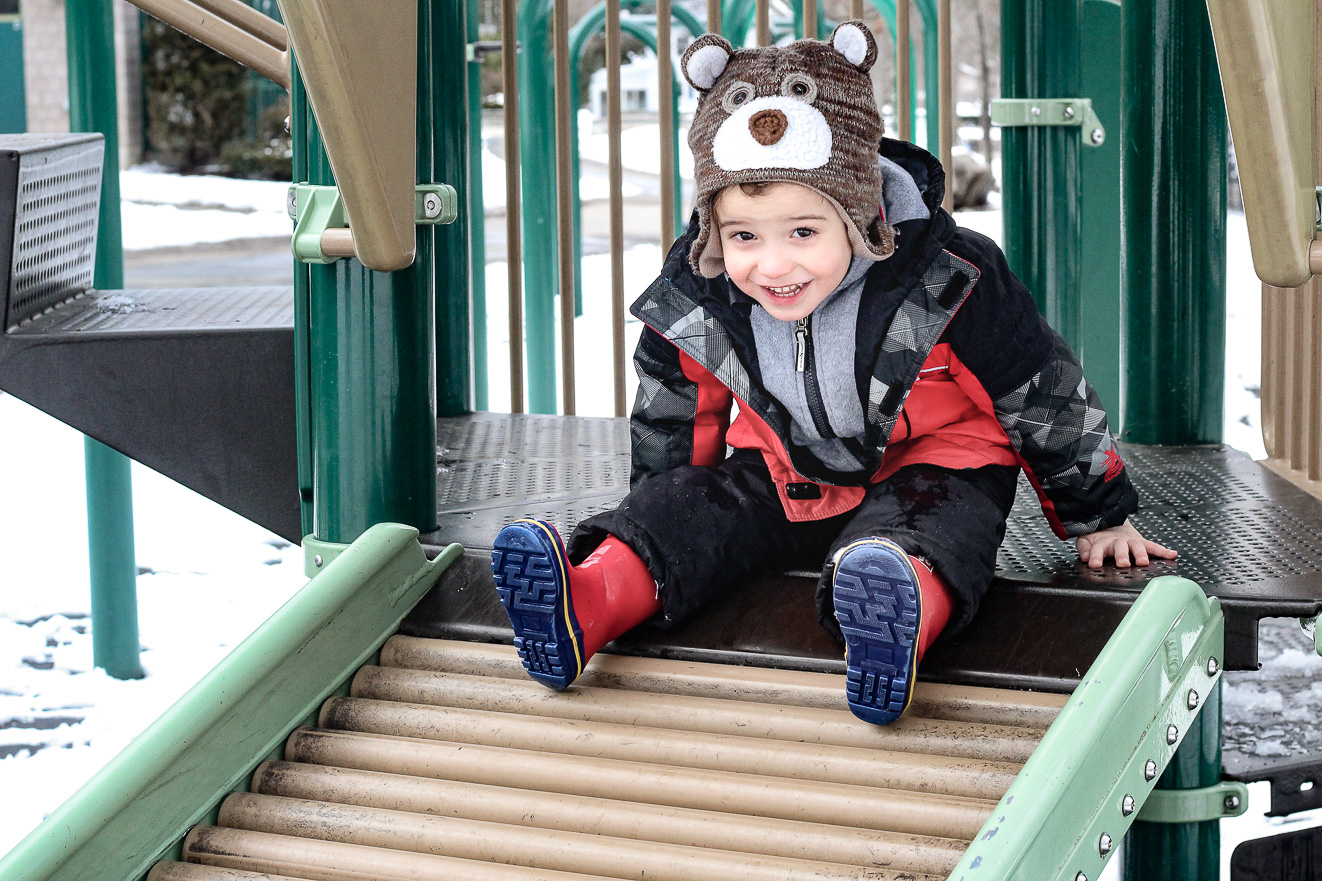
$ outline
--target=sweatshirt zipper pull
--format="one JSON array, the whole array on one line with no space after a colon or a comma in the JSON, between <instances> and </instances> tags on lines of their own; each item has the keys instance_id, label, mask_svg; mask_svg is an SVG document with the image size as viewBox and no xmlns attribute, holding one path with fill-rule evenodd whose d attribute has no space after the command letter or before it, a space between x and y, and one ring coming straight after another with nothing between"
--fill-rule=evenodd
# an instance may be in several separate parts
<instances>
[{"instance_id":1,"label":"sweatshirt zipper pull","mask_svg":"<svg viewBox=\"0 0 1322 881\"><path fill-rule=\"evenodd\" d=\"M807 317L797 319L795 331L796 345L796 372L804 374L806 367L807 333Z\"/></svg>"}]
</instances>

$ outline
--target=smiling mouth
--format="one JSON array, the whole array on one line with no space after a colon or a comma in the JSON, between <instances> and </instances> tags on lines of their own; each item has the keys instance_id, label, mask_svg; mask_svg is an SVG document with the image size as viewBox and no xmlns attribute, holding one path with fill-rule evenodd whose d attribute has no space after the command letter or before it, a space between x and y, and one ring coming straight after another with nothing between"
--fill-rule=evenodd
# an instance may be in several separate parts
<instances>
[{"instance_id":1,"label":"smiling mouth","mask_svg":"<svg viewBox=\"0 0 1322 881\"><path fill-rule=\"evenodd\" d=\"M778 298L789 298L793 297L799 293L809 284L805 282L793 285L774 287L762 285L762 287L770 296Z\"/></svg>"}]
</instances>

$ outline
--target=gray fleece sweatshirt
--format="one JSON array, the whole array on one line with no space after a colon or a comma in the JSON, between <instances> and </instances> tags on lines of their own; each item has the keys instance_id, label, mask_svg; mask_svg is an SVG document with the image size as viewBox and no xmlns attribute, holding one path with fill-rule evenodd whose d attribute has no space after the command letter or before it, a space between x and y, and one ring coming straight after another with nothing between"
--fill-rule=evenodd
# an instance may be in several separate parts
<instances>
[{"instance_id":1,"label":"gray fleece sweatshirt","mask_svg":"<svg viewBox=\"0 0 1322 881\"><path fill-rule=\"evenodd\" d=\"M834 437L826 437L818 432L809 407L806 389L806 372L797 371L797 321L779 321L755 303L750 315L764 388L791 413L791 441L809 448L820 461L837 472L859 472L866 464L847 450L842 438L861 440L865 430L865 419L854 376L854 361L858 313L866 275L874 262L855 256L841 284L810 315L814 371L827 421ZM912 177L892 161L881 159L885 216L893 225L905 220L931 216Z\"/></svg>"}]
</instances>

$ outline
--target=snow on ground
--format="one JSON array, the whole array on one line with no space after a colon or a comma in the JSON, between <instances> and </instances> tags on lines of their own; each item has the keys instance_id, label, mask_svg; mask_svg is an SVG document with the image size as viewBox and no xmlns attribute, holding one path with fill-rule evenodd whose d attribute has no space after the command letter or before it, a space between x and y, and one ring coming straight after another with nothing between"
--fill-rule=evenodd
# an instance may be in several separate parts
<instances>
[{"instance_id":1,"label":"snow on ground","mask_svg":"<svg viewBox=\"0 0 1322 881\"><path fill-rule=\"evenodd\" d=\"M303 584L301 550L140 465L133 466L142 653L146 679L121 683L92 668L88 626L87 563L81 436L11 397L0 394L0 459L35 466L9 469L0 516L0 780L0 854L4 854ZM171 175L140 169L122 173L125 247L132 250L264 236L287 236L291 225L284 211L286 184ZM1227 442L1262 457L1258 415L1259 289L1250 269L1242 215L1230 215L1229 322L1232 330L1227 367ZM612 411L609 257L585 258L585 315L576 322L579 413L609 415ZM504 263L487 266L491 410L508 407L508 343ZM625 254L625 297L629 299L650 281L662 258L657 246L638 246ZM656 168L656 128L643 126L629 131L623 154L630 168ZM1263 833L1265 792L1259 787L1252 798L1256 819L1223 825L1227 842ZM504 165L485 150L484 175L488 206L503 207ZM1000 240L1000 212L962 213L960 220ZM590 135L584 141L584 159L605 161L604 136ZM585 198L604 198L604 180L599 175L583 180ZM640 326L631 317L626 325L626 352L631 352Z\"/></svg>"}]
</instances>

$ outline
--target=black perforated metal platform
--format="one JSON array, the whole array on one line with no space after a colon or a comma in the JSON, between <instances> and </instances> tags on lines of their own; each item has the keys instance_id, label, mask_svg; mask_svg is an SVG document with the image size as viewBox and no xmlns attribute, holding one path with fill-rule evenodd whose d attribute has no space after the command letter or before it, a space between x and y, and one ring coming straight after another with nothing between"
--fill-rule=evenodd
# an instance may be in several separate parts
<instances>
[{"instance_id":1,"label":"black perforated metal platform","mask_svg":"<svg viewBox=\"0 0 1322 881\"><path fill-rule=\"evenodd\" d=\"M1026 481L1022 483L998 562L998 578L971 629L934 649L924 664L924 675L948 681L1068 690L1072 688L1147 581L1163 573L1188 577L1222 600L1227 616L1227 668L1257 669L1257 624L1261 618L1315 615L1322 611L1322 503L1238 452L1221 446L1166 448L1129 446L1121 449L1140 491L1141 508L1134 520L1144 534L1180 550L1180 560L1139 569L1088 569L1077 562L1071 545L1053 536ZM472 552L464 578L482 580L492 539L504 524L524 516L546 519L566 534L580 519L613 506L627 492L629 443L626 420L482 414L438 421L439 529L425 538L433 546L460 541ZM753 659L806 669L837 670L841 664L839 648L816 626L810 573L769 574L733 590L730 599L671 632L641 629L627 639L629 650L647 654L744 662ZM505 639L509 628L490 590L467 588L423 604L409 626L422 633L484 639Z\"/></svg>"}]
</instances>

